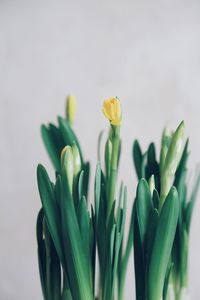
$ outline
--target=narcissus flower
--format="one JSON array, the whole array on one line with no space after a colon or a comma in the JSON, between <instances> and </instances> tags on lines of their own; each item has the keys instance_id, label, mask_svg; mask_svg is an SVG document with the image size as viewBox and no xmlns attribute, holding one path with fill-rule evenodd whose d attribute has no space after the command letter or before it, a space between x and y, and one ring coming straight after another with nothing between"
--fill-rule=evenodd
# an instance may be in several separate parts
<instances>
[{"instance_id":1,"label":"narcissus flower","mask_svg":"<svg viewBox=\"0 0 200 300\"><path fill-rule=\"evenodd\" d=\"M104 101L103 108L103 112L106 118L110 120L111 125L118 126L121 124L121 105L119 99L115 98L117 97L114 97L107 99Z\"/></svg>"},{"instance_id":2,"label":"narcissus flower","mask_svg":"<svg viewBox=\"0 0 200 300\"><path fill-rule=\"evenodd\" d=\"M72 125L73 125L75 117L76 109L76 100L75 96L71 95L70 94L67 98L67 102L66 113L67 118L71 126Z\"/></svg>"}]
</instances>

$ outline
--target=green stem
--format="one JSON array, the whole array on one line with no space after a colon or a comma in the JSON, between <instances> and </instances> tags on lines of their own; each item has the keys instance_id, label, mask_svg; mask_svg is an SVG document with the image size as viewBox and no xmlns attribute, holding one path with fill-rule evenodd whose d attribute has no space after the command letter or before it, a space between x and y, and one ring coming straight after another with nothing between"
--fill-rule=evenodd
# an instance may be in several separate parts
<instances>
[{"instance_id":1,"label":"green stem","mask_svg":"<svg viewBox=\"0 0 200 300\"><path fill-rule=\"evenodd\" d=\"M43 228L45 237L45 241L46 257L46 282L47 294L48 300L50 300L52 296L51 293L51 270L50 266L51 262L50 243L50 238L46 223L46 222L44 219Z\"/></svg>"},{"instance_id":2,"label":"green stem","mask_svg":"<svg viewBox=\"0 0 200 300\"><path fill-rule=\"evenodd\" d=\"M125 281L126 274L127 273L123 272L120 278L119 286L118 293L119 291L118 300L122 300L124 299L124 295Z\"/></svg>"},{"instance_id":3,"label":"green stem","mask_svg":"<svg viewBox=\"0 0 200 300\"><path fill-rule=\"evenodd\" d=\"M108 183L108 200L107 213L107 217L109 217L112 207L115 195L115 189L117 173L118 164L119 150L120 143L119 134L119 127L113 126L112 139L112 148L111 165Z\"/></svg>"}]
</instances>

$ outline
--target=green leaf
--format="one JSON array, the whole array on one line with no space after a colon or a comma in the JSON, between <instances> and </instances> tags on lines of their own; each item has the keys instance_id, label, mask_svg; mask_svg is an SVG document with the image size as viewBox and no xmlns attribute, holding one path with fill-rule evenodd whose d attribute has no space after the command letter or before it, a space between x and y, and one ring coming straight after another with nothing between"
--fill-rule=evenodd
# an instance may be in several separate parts
<instances>
[{"instance_id":1,"label":"green leaf","mask_svg":"<svg viewBox=\"0 0 200 300\"><path fill-rule=\"evenodd\" d=\"M61 268L59 259L51 237L47 227L44 215L43 209L41 209L38 215L37 224L37 230L38 252L38 258L40 275L41 283L44 299L49 300L61 300Z\"/></svg>"},{"instance_id":2,"label":"green leaf","mask_svg":"<svg viewBox=\"0 0 200 300\"><path fill-rule=\"evenodd\" d=\"M142 177L141 168L143 157L142 153L138 140L135 140L133 146L133 159L136 171L136 173L138 177L139 180Z\"/></svg>"},{"instance_id":3,"label":"green leaf","mask_svg":"<svg viewBox=\"0 0 200 300\"><path fill-rule=\"evenodd\" d=\"M107 233L106 222L106 195L105 186L103 182L103 176L101 171L101 178L100 176L101 181L100 198L98 198L98 194L97 187L96 188L95 205L96 226L96 231L98 247L98 253L99 257L100 267L101 274L104 274L102 268L104 268L104 255L106 240ZM98 201L99 199L99 203Z\"/></svg>"},{"instance_id":4,"label":"green leaf","mask_svg":"<svg viewBox=\"0 0 200 300\"><path fill-rule=\"evenodd\" d=\"M189 235L187 230L186 225L184 226L183 224L182 228L180 246L181 251L180 256L180 286L182 287L186 287L188 283L188 264L189 256L188 258L189 239Z\"/></svg>"},{"instance_id":5,"label":"green leaf","mask_svg":"<svg viewBox=\"0 0 200 300\"><path fill-rule=\"evenodd\" d=\"M83 187L84 173L84 171L81 171L78 179L78 200L80 201L83 196L84 196Z\"/></svg>"},{"instance_id":6,"label":"green leaf","mask_svg":"<svg viewBox=\"0 0 200 300\"><path fill-rule=\"evenodd\" d=\"M169 131L167 127L165 127L162 134L161 148L160 153L160 174L162 175L164 167L165 161L167 154L171 141L172 135Z\"/></svg>"},{"instance_id":7,"label":"green leaf","mask_svg":"<svg viewBox=\"0 0 200 300\"><path fill-rule=\"evenodd\" d=\"M87 253L88 265L90 262L90 223L90 217L87 208L86 200L84 196L80 199L77 212L77 217L79 225L80 231L82 238L83 244L85 249L85 253Z\"/></svg>"},{"instance_id":8,"label":"green leaf","mask_svg":"<svg viewBox=\"0 0 200 300\"><path fill-rule=\"evenodd\" d=\"M148 292L149 300L158 300L162 299L164 284L165 279L170 256L174 240L178 220L179 212L179 205L178 194L174 186L170 191L166 199L161 211L160 218L158 223L153 246L148 275Z\"/></svg>"},{"instance_id":9,"label":"green leaf","mask_svg":"<svg viewBox=\"0 0 200 300\"><path fill-rule=\"evenodd\" d=\"M95 217L93 207L91 204L91 210L90 227L90 238L89 242L91 258L92 274L92 278L93 294L95 294L95 280L96 262L96 232L95 227L96 225L95 221Z\"/></svg>"},{"instance_id":10,"label":"green leaf","mask_svg":"<svg viewBox=\"0 0 200 300\"><path fill-rule=\"evenodd\" d=\"M134 222L134 231L133 235L134 243L134 259L135 275L136 295L136 299L139 300L144 300L145 298L145 271L144 260L143 251L140 234L139 230L138 217L135 206L135 203L134 205L134 218L133 216Z\"/></svg>"},{"instance_id":11,"label":"green leaf","mask_svg":"<svg viewBox=\"0 0 200 300\"><path fill-rule=\"evenodd\" d=\"M146 151L143 155L142 161L141 164L141 178L145 178L145 180L147 176L146 175L147 161L147 153Z\"/></svg>"},{"instance_id":12,"label":"green leaf","mask_svg":"<svg viewBox=\"0 0 200 300\"><path fill-rule=\"evenodd\" d=\"M61 153L62 149L66 146L61 133L59 129L60 128L57 128L54 124L50 123L48 127L51 134L52 138L57 150L58 158L60 158Z\"/></svg>"},{"instance_id":13,"label":"green leaf","mask_svg":"<svg viewBox=\"0 0 200 300\"><path fill-rule=\"evenodd\" d=\"M61 268L59 259L55 248L50 234L45 220L44 218L43 223L44 238L45 243L46 253L46 283L48 294L47 300L60 300L61 298Z\"/></svg>"},{"instance_id":14,"label":"green leaf","mask_svg":"<svg viewBox=\"0 0 200 300\"><path fill-rule=\"evenodd\" d=\"M198 195L200 184L200 171L198 170L196 177L196 178L192 192L192 194L190 200L187 205L185 209L185 219L188 233L190 229L191 220L194 206Z\"/></svg>"},{"instance_id":15,"label":"green leaf","mask_svg":"<svg viewBox=\"0 0 200 300\"><path fill-rule=\"evenodd\" d=\"M100 163L98 163L96 168L95 183L95 212L97 220L98 220L99 210L100 205L101 189L101 168Z\"/></svg>"},{"instance_id":16,"label":"green leaf","mask_svg":"<svg viewBox=\"0 0 200 300\"><path fill-rule=\"evenodd\" d=\"M149 218L150 214L153 209L153 207L150 192L148 184L146 180L142 178L139 182L137 189L136 198L136 210L138 218L138 223L141 241L143 247L144 247L146 236L146 234L148 230L149 222Z\"/></svg>"},{"instance_id":17,"label":"green leaf","mask_svg":"<svg viewBox=\"0 0 200 300\"><path fill-rule=\"evenodd\" d=\"M97 149L98 153L97 151L97 158L100 163L101 161L101 147L102 139L104 131L101 131L98 136Z\"/></svg>"},{"instance_id":18,"label":"green leaf","mask_svg":"<svg viewBox=\"0 0 200 300\"><path fill-rule=\"evenodd\" d=\"M103 299L112 299L112 277L113 275L112 270L114 258L113 259L114 253L114 246L116 230L115 217L114 219L115 204L115 200L112 205L111 211L108 220L108 224L106 230L106 234L104 235L104 239L101 246L102 250L102 258L100 261L101 278L102 284ZM97 231L99 233L98 238L101 233Z\"/></svg>"},{"instance_id":19,"label":"green leaf","mask_svg":"<svg viewBox=\"0 0 200 300\"><path fill-rule=\"evenodd\" d=\"M173 267L173 263L169 263L168 268L166 274L165 282L164 283L163 296L163 300L167 300L167 293L169 282L171 272Z\"/></svg>"},{"instance_id":20,"label":"green leaf","mask_svg":"<svg viewBox=\"0 0 200 300\"><path fill-rule=\"evenodd\" d=\"M124 254L122 252L123 243L121 246L121 249L119 265L118 274L118 288L119 300L125 299L124 298L124 290L125 280L127 269L129 259L131 251L133 244L133 222L134 224L133 215L134 210L132 207L131 219L128 234L127 242L125 247Z\"/></svg>"},{"instance_id":21,"label":"green leaf","mask_svg":"<svg viewBox=\"0 0 200 300\"><path fill-rule=\"evenodd\" d=\"M38 253L38 263L40 276L40 280L43 294L44 299L47 300L48 300L47 297L46 278L46 252L45 245L43 237L43 222L44 216L43 209L41 209L38 214L37 220L36 231L37 235Z\"/></svg>"},{"instance_id":22,"label":"green leaf","mask_svg":"<svg viewBox=\"0 0 200 300\"><path fill-rule=\"evenodd\" d=\"M83 164L82 170L84 171L83 182L83 193L87 200L87 198L89 185L90 171L90 164L91 163L87 162Z\"/></svg>"},{"instance_id":23,"label":"green leaf","mask_svg":"<svg viewBox=\"0 0 200 300\"><path fill-rule=\"evenodd\" d=\"M67 175L65 172L65 168L62 171L62 187L61 208L62 230L62 237L64 245L65 253L65 259L67 263L67 271L69 278L70 289L72 294L73 299L82 300L88 299L89 300L93 300L93 296L92 293L90 268L88 264L87 253L86 253L78 223L74 206L73 201L67 179Z\"/></svg>"},{"instance_id":24,"label":"green leaf","mask_svg":"<svg viewBox=\"0 0 200 300\"><path fill-rule=\"evenodd\" d=\"M178 188L179 185L181 180L182 174L185 173L185 172L187 168L186 166L188 159L189 154L188 149L189 139L187 139L183 152L181 159L175 174L175 179L174 186L176 186Z\"/></svg>"},{"instance_id":25,"label":"green leaf","mask_svg":"<svg viewBox=\"0 0 200 300\"><path fill-rule=\"evenodd\" d=\"M62 295L61 300L73 300L71 294L70 290L69 289L69 282L67 277L64 271L63 273L63 277L62 275L63 281L63 285L62 283L63 288L62 291Z\"/></svg>"},{"instance_id":26,"label":"green leaf","mask_svg":"<svg viewBox=\"0 0 200 300\"><path fill-rule=\"evenodd\" d=\"M41 127L41 131L42 137L45 147L52 162L55 169L56 170L59 172L60 170L60 158L58 154L57 148L50 131L45 125L42 125Z\"/></svg>"},{"instance_id":27,"label":"green leaf","mask_svg":"<svg viewBox=\"0 0 200 300\"><path fill-rule=\"evenodd\" d=\"M146 270L148 270L150 262L151 254L152 254L152 250L154 242L155 236L156 231L159 219L159 213L157 209L153 209L150 214L149 218L149 222L147 234L147 244L144 257L146 268Z\"/></svg>"},{"instance_id":28,"label":"green leaf","mask_svg":"<svg viewBox=\"0 0 200 300\"><path fill-rule=\"evenodd\" d=\"M80 154L82 164L83 162L83 157L80 145L78 140L74 132L69 124L67 120L59 116L58 118L58 122L61 133L63 137L64 141L66 145L72 146L74 142L77 146Z\"/></svg>"},{"instance_id":29,"label":"green leaf","mask_svg":"<svg viewBox=\"0 0 200 300\"><path fill-rule=\"evenodd\" d=\"M148 148L147 155L147 161L146 174L145 178L148 180L153 174L154 176L157 190L158 189L160 188L160 184L159 180L160 176L159 171L159 165L156 159L156 155L155 144L153 143L151 143Z\"/></svg>"},{"instance_id":30,"label":"green leaf","mask_svg":"<svg viewBox=\"0 0 200 300\"><path fill-rule=\"evenodd\" d=\"M153 194L152 200L153 202L154 208L157 209L159 208L159 202L160 200L159 196L158 191L154 189Z\"/></svg>"},{"instance_id":31,"label":"green leaf","mask_svg":"<svg viewBox=\"0 0 200 300\"><path fill-rule=\"evenodd\" d=\"M51 182L47 173L45 169L42 165L38 165L37 170L37 176L39 192L44 211L45 216L47 224L56 248L58 254L62 263L64 262L63 256L61 239L60 222L60 217L54 193Z\"/></svg>"}]
</instances>

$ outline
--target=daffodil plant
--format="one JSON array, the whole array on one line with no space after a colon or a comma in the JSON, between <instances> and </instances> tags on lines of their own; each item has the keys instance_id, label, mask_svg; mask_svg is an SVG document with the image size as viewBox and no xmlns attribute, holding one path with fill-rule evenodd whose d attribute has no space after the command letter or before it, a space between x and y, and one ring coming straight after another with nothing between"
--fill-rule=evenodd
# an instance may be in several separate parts
<instances>
[{"instance_id":1,"label":"daffodil plant","mask_svg":"<svg viewBox=\"0 0 200 300\"><path fill-rule=\"evenodd\" d=\"M104 114L109 120L110 125L108 137L105 148L105 172L98 161L95 178L94 200L90 209L88 201L89 163L84 160L81 148L73 129L76 104L74 96L69 96L67 100L66 118L58 117L58 127L51 123L47 126L42 125L41 130L44 143L55 170L55 182L51 180L45 168L40 164L37 169L38 185L42 206L38 215L37 224L38 259L41 283L44 300L89 300L100 299L104 300L123 299L125 276L129 257L132 245L132 227L131 225L127 243L124 247L124 233L126 205L126 189L122 183L118 198L116 195L116 185L120 152L120 141L121 107L119 99L114 97L105 101L103 107ZM99 268L96 267L99 262Z\"/></svg>"},{"instance_id":2,"label":"daffodil plant","mask_svg":"<svg viewBox=\"0 0 200 300\"><path fill-rule=\"evenodd\" d=\"M188 290L188 263L189 233L192 214L200 181L199 173L197 174L192 194L188 199L187 184L187 175L188 141L185 140L185 131L184 124L182 121L174 133L170 133L168 129L164 129L162 139L159 162L156 157L155 144L151 143L147 151L143 153L137 139L134 143L133 148L133 158L136 171L139 180L134 207L134 256L135 264L136 296L136 300L182 300L188 299L189 295Z\"/></svg>"},{"instance_id":3,"label":"daffodil plant","mask_svg":"<svg viewBox=\"0 0 200 300\"><path fill-rule=\"evenodd\" d=\"M200 182L199 172L197 175L192 193L188 198L187 185L187 172L188 142L185 138L185 130L183 121L172 134L166 128L163 132L159 159L156 158L155 144L151 143L147 151L143 153L137 139L133 146L133 159L138 179L138 183L128 235L125 244L124 230L126 222L126 213L127 191L122 181L119 194L116 190L121 149L120 129L122 121L121 102L116 96L103 101L103 113L110 123L104 153L104 161L100 160L101 138L98 144L99 159L94 180L94 193L89 202L88 190L90 170L90 164L85 159L78 139L73 129L76 110L76 99L72 95L67 98L66 112L65 117L58 117L58 125L50 124L41 126L41 131L44 144L53 166L55 173L55 178L51 180L44 166L40 164L37 169L38 186L42 207L38 214L37 225L38 260L41 284L44 300L123 300L125 280L129 257L133 244L134 250L136 293L136 300L185 300L188 295L188 262L189 234L192 214Z\"/></svg>"}]
</instances>

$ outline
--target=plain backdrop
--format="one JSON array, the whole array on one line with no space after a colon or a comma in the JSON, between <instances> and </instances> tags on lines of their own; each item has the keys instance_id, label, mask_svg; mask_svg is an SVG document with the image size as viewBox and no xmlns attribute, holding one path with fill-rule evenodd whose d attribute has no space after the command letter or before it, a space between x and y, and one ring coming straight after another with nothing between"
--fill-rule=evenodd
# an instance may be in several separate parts
<instances>
[{"instance_id":1,"label":"plain backdrop","mask_svg":"<svg viewBox=\"0 0 200 300\"><path fill-rule=\"evenodd\" d=\"M199 133L200 117L200 2L193 0L142 1L138 0L126 1L86 1L48 1L40 0L28 1L0 0L0 157L0 300L28 300L42 299L39 280L36 251L35 223L40 204L36 181L36 167L38 162L43 163L52 175L52 168L40 138L40 123L56 122L56 115L64 114L66 94L72 93L76 95L78 104L75 129L80 139L86 158L91 161L93 175L97 159L97 136L101 130L107 130L108 124L102 113L102 104L104 99L111 96L118 96L121 100L123 111L122 133L123 147L119 177L128 185L128 217L129 217L137 181L133 169L131 154L133 138L139 138L144 150L153 139L159 149L160 138L163 126L167 123L174 129L183 118L186 123L186 129L190 139L189 182L195 169L195 165L200 161L200 137ZM199 300L200 244L200 198L195 208L190 243L190 287L192 299ZM134 282L133 261L131 256L128 273L125 299L134 299ZM91 185L91 200L93 190Z\"/></svg>"}]
</instances>

